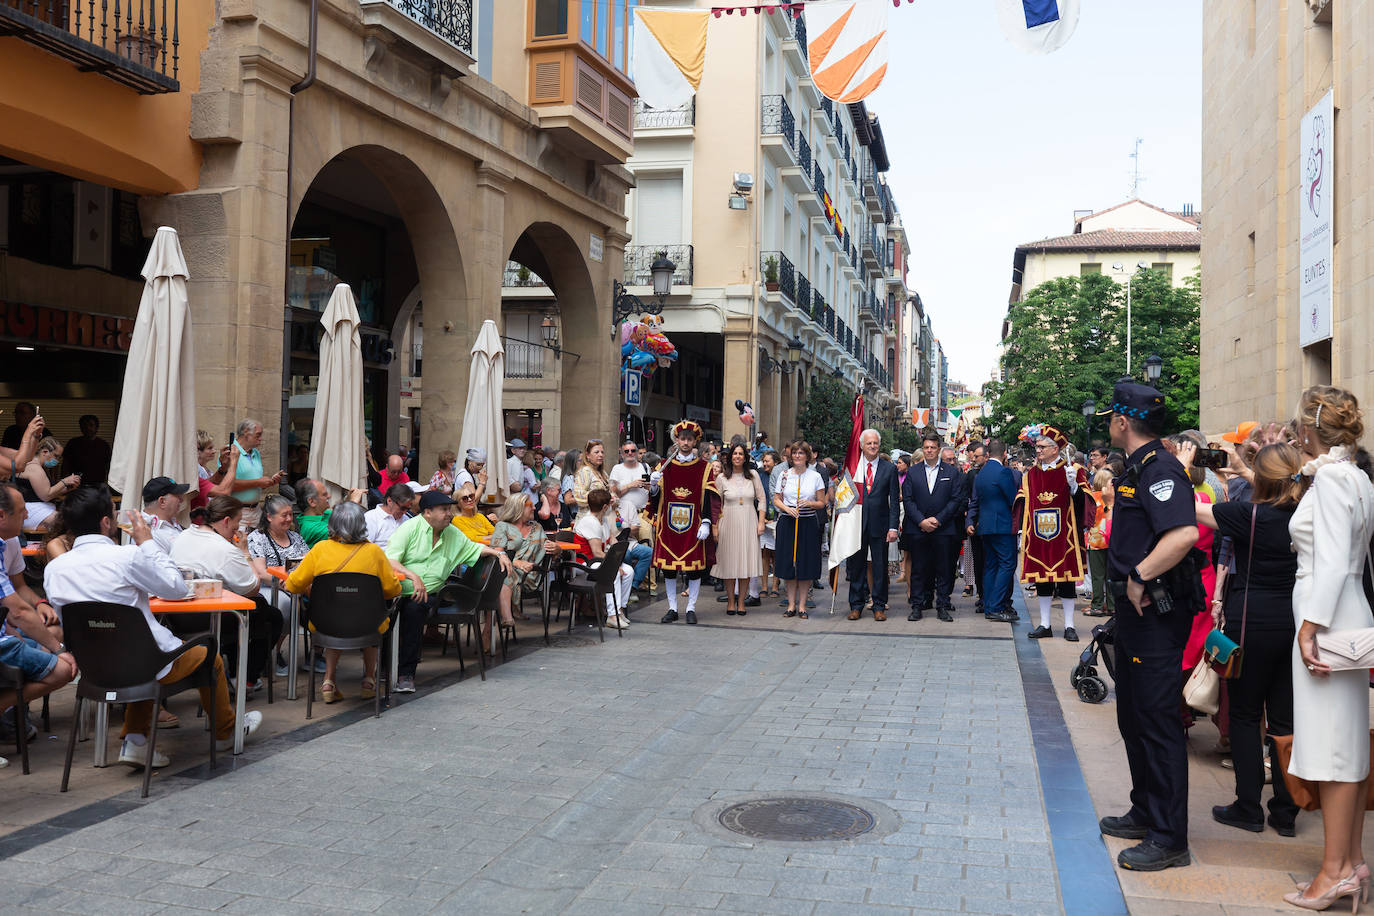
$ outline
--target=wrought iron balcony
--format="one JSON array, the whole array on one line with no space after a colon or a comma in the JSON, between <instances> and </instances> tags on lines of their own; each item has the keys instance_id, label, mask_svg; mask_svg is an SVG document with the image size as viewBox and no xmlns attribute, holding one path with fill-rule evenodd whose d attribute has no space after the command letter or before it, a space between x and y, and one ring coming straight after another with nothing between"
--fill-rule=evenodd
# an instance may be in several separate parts
<instances>
[{"instance_id":1,"label":"wrought iron balcony","mask_svg":"<svg viewBox=\"0 0 1374 916\"><path fill-rule=\"evenodd\" d=\"M813 302L810 317L819 325L823 326L825 312L828 308L826 301L819 291L813 290Z\"/></svg>"},{"instance_id":2,"label":"wrought iron balcony","mask_svg":"<svg viewBox=\"0 0 1374 916\"><path fill-rule=\"evenodd\" d=\"M473 50L473 0L383 0L389 5L461 51L469 57L475 56Z\"/></svg>"},{"instance_id":3,"label":"wrought iron balcony","mask_svg":"<svg viewBox=\"0 0 1374 916\"><path fill-rule=\"evenodd\" d=\"M796 297L794 301L798 308L804 311L809 311L810 304L812 300L812 288L807 278L798 271L797 274L797 282Z\"/></svg>"},{"instance_id":4,"label":"wrought iron balcony","mask_svg":"<svg viewBox=\"0 0 1374 916\"><path fill-rule=\"evenodd\" d=\"M797 139L798 164L803 174L809 177L812 170L812 155L810 146L806 138L802 133L798 132Z\"/></svg>"},{"instance_id":5,"label":"wrought iron balcony","mask_svg":"<svg viewBox=\"0 0 1374 916\"><path fill-rule=\"evenodd\" d=\"M761 101L761 133L765 135L782 135L789 146L794 146L796 137L795 121L791 109L782 95L764 95Z\"/></svg>"},{"instance_id":6,"label":"wrought iron balcony","mask_svg":"<svg viewBox=\"0 0 1374 916\"><path fill-rule=\"evenodd\" d=\"M673 108L659 109L651 108L639 99L635 99L635 112L634 125L636 129L655 129L693 127L695 123L695 98L682 105Z\"/></svg>"},{"instance_id":7,"label":"wrought iron balcony","mask_svg":"<svg viewBox=\"0 0 1374 916\"><path fill-rule=\"evenodd\" d=\"M816 161L813 168L814 187L818 196L823 196L827 193L827 189L824 172L819 161Z\"/></svg>"},{"instance_id":8,"label":"wrought iron balcony","mask_svg":"<svg viewBox=\"0 0 1374 916\"><path fill-rule=\"evenodd\" d=\"M513 261L508 260L503 271L503 288L542 288L547 287L547 283L538 275L525 266Z\"/></svg>"},{"instance_id":9,"label":"wrought iron balcony","mask_svg":"<svg viewBox=\"0 0 1374 916\"><path fill-rule=\"evenodd\" d=\"M693 282L693 245L638 245L625 248L624 273L624 282L626 286L652 286L651 265L662 252L676 265L671 281L671 286L691 286Z\"/></svg>"},{"instance_id":10,"label":"wrought iron balcony","mask_svg":"<svg viewBox=\"0 0 1374 916\"><path fill-rule=\"evenodd\" d=\"M766 251L761 254L760 270L766 282L773 282L768 280L769 260L773 260L776 266L779 291L793 304L797 301L796 292L796 275L793 263L782 251Z\"/></svg>"},{"instance_id":11,"label":"wrought iron balcony","mask_svg":"<svg viewBox=\"0 0 1374 916\"><path fill-rule=\"evenodd\" d=\"M544 377L546 354L550 351L545 347L528 341L502 336L505 353L504 362L504 378L537 379Z\"/></svg>"},{"instance_id":12,"label":"wrought iron balcony","mask_svg":"<svg viewBox=\"0 0 1374 916\"><path fill-rule=\"evenodd\" d=\"M93 71L146 95L179 91L179 0L102 0L99 7L91 0L0 0L0 36L10 34L74 63L81 71Z\"/></svg>"},{"instance_id":13,"label":"wrought iron balcony","mask_svg":"<svg viewBox=\"0 0 1374 916\"><path fill-rule=\"evenodd\" d=\"M794 15L794 26L796 39L800 47L801 53L804 59L809 59L808 54L808 41L804 16L798 15Z\"/></svg>"}]
</instances>

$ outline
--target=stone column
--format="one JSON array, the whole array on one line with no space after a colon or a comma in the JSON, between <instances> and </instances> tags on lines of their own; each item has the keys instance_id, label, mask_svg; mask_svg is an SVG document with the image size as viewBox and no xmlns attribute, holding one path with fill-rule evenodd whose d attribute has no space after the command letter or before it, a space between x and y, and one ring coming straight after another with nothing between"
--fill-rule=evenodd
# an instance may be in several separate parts
<instances>
[{"instance_id":1,"label":"stone column","mask_svg":"<svg viewBox=\"0 0 1374 916\"><path fill-rule=\"evenodd\" d=\"M564 350L580 354L580 358L564 357L560 415L560 445L580 448L588 438L601 438L611 442L618 437L621 399L619 387L620 348L618 338L612 335L612 282L623 275L624 251L630 236L618 231L606 231L603 237L603 257L600 263L590 261L581 249L583 239L576 239L577 248L547 246L545 253L555 277L589 277L590 287L572 282L557 290Z\"/></svg>"},{"instance_id":2,"label":"stone column","mask_svg":"<svg viewBox=\"0 0 1374 916\"><path fill-rule=\"evenodd\" d=\"M744 315L727 317L724 331L723 354L724 376L722 400L722 438L727 444L734 435L743 435L748 443L754 431L742 423L734 403L736 399L744 400L755 406L756 412L759 404L758 389L755 380L758 362L755 338L751 333L751 319Z\"/></svg>"}]
</instances>

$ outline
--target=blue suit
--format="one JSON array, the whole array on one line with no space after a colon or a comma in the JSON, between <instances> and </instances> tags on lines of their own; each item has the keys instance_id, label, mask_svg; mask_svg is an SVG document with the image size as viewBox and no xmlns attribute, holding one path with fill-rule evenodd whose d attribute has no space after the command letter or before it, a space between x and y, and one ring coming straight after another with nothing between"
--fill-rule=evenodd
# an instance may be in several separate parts
<instances>
[{"instance_id":1,"label":"blue suit","mask_svg":"<svg viewBox=\"0 0 1374 916\"><path fill-rule=\"evenodd\" d=\"M938 466L934 488L928 487L925 462L918 462L909 469L903 487L902 497L906 513L902 533L903 544L914 559L908 599L913 611L931 607L933 596L937 609L952 609L953 561L960 540L959 519L967 506L964 478L955 465L941 462ZM919 524L927 518L935 518L939 525L933 532L922 531Z\"/></svg>"},{"instance_id":2,"label":"blue suit","mask_svg":"<svg viewBox=\"0 0 1374 916\"><path fill-rule=\"evenodd\" d=\"M894 463L879 459L873 465L874 476L871 489L867 488L862 458L855 486L862 496L862 547L846 561L846 577L849 582L848 598L851 612L862 612L869 595L868 574L871 557L873 607L875 611L888 609L889 579L887 564L887 532L899 530L901 495Z\"/></svg>"},{"instance_id":3,"label":"blue suit","mask_svg":"<svg viewBox=\"0 0 1374 916\"><path fill-rule=\"evenodd\" d=\"M1016 563L1016 545L1012 508L1020 486L1019 474L991 457L977 475L975 493L977 503L976 534L982 538L986 554L983 587L985 614L1012 613L1011 594Z\"/></svg>"}]
</instances>

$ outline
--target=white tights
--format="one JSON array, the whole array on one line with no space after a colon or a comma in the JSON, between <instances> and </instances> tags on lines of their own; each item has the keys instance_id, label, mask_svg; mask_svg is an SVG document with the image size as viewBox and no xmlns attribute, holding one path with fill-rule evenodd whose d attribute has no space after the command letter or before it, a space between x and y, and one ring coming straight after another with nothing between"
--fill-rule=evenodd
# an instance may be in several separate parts
<instances>
[{"instance_id":1,"label":"white tights","mask_svg":"<svg viewBox=\"0 0 1374 916\"><path fill-rule=\"evenodd\" d=\"M1050 628L1050 616L1052 605L1054 600L1053 596L1039 596L1040 626ZM1061 598L1064 615L1064 625L1066 629L1075 627L1074 616L1075 598Z\"/></svg>"},{"instance_id":2,"label":"white tights","mask_svg":"<svg viewBox=\"0 0 1374 916\"><path fill-rule=\"evenodd\" d=\"M678 611L677 577L665 577L665 583L669 608L673 612ZM688 594L687 611L694 612L698 599L701 581L698 577L689 581L688 586Z\"/></svg>"}]
</instances>

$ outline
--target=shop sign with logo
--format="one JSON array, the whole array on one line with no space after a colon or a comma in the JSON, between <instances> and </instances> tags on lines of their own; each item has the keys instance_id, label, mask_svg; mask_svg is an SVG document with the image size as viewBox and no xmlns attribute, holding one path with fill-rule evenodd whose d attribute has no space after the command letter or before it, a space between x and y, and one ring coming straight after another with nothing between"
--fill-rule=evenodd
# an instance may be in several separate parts
<instances>
[{"instance_id":1,"label":"shop sign with logo","mask_svg":"<svg viewBox=\"0 0 1374 916\"><path fill-rule=\"evenodd\" d=\"M135 319L0 300L0 338L41 346L71 347L123 353L129 352Z\"/></svg>"}]
</instances>

